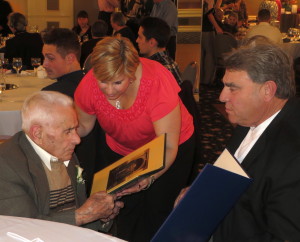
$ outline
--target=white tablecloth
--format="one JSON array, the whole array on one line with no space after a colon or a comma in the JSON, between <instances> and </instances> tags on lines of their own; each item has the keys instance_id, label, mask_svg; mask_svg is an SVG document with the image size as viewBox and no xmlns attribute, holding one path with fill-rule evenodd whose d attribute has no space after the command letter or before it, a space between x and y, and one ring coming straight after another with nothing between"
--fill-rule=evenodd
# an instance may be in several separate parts
<instances>
[{"instance_id":1,"label":"white tablecloth","mask_svg":"<svg viewBox=\"0 0 300 242\"><path fill-rule=\"evenodd\" d=\"M56 80L46 79L41 79L36 77L28 76L22 76L18 77L14 74L7 74L6 77L6 82L15 84L19 86L19 88L11 90L6 90L2 95L2 101L0 101L0 135L7 135L12 136L17 132L21 130L21 116L20 111L23 103L27 96L28 96L34 92L41 90L44 87L54 82Z\"/></svg>"},{"instance_id":2,"label":"white tablecloth","mask_svg":"<svg viewBox=\"0 0 300 242\"><path fill-rule=\"evenodd\" d=\"M29 241L60 242L80 242L84 241L89 242L102 242L113 241L118 242L125 241L120 239L88 229L83 228L66 224L53 222L42 220L26 218L7 216L0 216L0 241L11 242L21 241L7 236L7 232L13 233L25 238ZM41 240L33 240L37 238Z\"/></svg>"}]
</instances>

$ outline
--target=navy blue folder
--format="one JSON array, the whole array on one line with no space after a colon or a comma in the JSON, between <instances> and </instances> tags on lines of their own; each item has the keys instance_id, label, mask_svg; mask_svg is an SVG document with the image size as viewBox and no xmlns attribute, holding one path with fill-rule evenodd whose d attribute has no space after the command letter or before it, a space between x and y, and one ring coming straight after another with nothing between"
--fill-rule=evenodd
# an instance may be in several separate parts
<instances>
[{"instance_id":1,"label":"navy blue folder","mask_svg":"<svg viewBox=\"0 0 300 242\"><path fill-rule=\"evenodd\" d=\"M252 181L252 179L229 171L210 164L206 164L193 183L188 191L178 205L174 209L152 239L151 242L200 242L208 241L218 225L235 204L239 198L248 187Z\"/></svg>"}]
</instances>

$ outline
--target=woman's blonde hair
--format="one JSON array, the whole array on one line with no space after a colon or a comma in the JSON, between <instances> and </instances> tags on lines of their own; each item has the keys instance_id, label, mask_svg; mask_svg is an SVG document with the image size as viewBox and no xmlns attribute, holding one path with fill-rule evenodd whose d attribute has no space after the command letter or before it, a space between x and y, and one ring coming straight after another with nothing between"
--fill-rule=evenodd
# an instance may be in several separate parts
<instances>
[{"instance_id":1,"label":"woman's blonde hair","mask_svg":"<svg viewBox=\"0 0 300 242\"><path fill-rule=\"evenodd\" d=\"M120 77L126 77L132 80L135 80L135 73L140 62L138 53L131 42L126 38L120 36L122 35L118 35L113 37L106 37L102 40L98 42L93 51L91 58L93 69L94 74L96 78L100 81L113 81Z\"/></svg>"}]
</instances>

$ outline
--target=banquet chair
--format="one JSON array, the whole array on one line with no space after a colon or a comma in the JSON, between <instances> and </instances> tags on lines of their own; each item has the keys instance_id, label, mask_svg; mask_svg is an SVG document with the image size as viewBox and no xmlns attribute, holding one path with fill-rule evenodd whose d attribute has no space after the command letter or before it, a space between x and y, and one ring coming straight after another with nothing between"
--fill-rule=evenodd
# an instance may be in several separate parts
<instances>
[{"instance_id":1,"label":"banquet chair","mask_svg":"<svg viewBox=\"0 0 300 242\"><path fill-rule=\"evenodd\" d=\"M193 87L193 92L198 92L199 80L199 64L195 61L191 61L185 68L182 74L182 80L187 80L191 82Z\"/></svg>"},{"instance_id":2,"label":"banquet chair","mask_svg":"<svg viewBox=\"0 0 300 242\"><path fill-rule=\"evenodd\" d=\"M225 32L222 34L218 34L215 36L214 43L214 53L216 66L215 75L215 79L214 77L215 82L217 82L221 81L223 77L225 72L224 63L224 54L230 52L233 48L237 48L238 44L237 40L235 38L232 34Z\"/></svg>"},{"instance_id":3,"label":"banquet chair","mask_svg":"<svg viewBox=\"0 0 300 242\"><path fill-rule=\"evenodd\" d=\"M179 96L182 101L182 102L188 111L192 116L193 117L194 131L195 138L194 161L192 171L189 178L188 184L185 185L190 185L196 177L198 175L199 169L203 162L201 159L201 133L200 126L201 128L200 118L200 114L198 106L193 94L194 95L192 82L190 80L186 80L182 79L184 80L182 84L180 85L181 89L180 93L179 91Z\"/></svg>"},{"instance_id":4,"label":"banquet chair","mask_svg":"<svg viewBox=\"0 0 300 242\"><path fill-rule=\"evenodd\" d=\"M86 74L92 67L91 60L91 53L86 59L83 66L83 70Z\"/></svg>"}]
</instances>

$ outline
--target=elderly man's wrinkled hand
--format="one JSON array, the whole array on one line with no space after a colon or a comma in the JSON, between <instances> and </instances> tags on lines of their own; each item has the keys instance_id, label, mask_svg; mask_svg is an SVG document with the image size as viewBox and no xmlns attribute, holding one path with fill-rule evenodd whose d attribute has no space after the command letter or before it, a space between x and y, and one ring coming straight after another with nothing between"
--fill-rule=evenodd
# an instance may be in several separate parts
<instances>
[{"instance_id":1,"label":"elderly man's wrinkled hand","mask_svg":"<svg viewBox=\"0 0 300 242\"><path fill-rule=\"evenodd\" d=\"M112 217L113 218L119 213L119 209L123 207L123 203L121 202L115 202L116 198L116 196L114 195L110 195L104 192L99 192L90 196L82 206L75 211L75 214L76 224L79 225L85 224L94 221L98 219L102 219L107 220L107 219Z\"/></svg>"}]
</instances>

